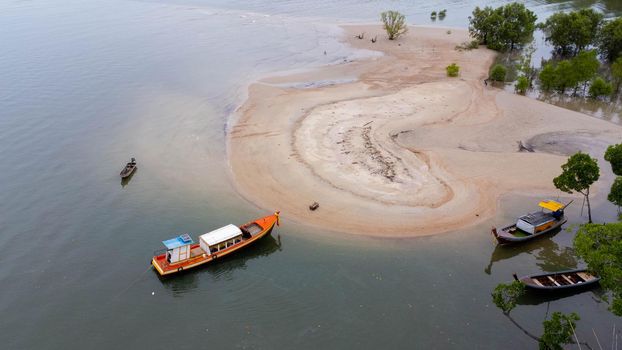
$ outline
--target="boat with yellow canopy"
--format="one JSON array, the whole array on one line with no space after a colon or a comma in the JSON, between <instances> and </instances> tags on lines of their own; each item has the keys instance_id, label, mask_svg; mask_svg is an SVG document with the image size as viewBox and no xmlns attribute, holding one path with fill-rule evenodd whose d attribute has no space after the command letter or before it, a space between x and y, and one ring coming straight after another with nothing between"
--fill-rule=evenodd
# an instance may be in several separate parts
<instances>
[{"instance_id":1,"label":"boat with yellow canopy","mask_svg":"<svg viewBox=\"0 0 622 350\"><path fill-rule=\"evenodd\" d=\"M541 211L533 212L522 216L517 219L516 223L505 227L499 230L495 227L492 228L491 232L499 244L507 244L518 243L530 240L548 233L562 226L567 220L564 214L565 208L572 203L572 201L565 205L553 200L540 201L539 205L542 209Z\"/></svg>"}]
</instances>

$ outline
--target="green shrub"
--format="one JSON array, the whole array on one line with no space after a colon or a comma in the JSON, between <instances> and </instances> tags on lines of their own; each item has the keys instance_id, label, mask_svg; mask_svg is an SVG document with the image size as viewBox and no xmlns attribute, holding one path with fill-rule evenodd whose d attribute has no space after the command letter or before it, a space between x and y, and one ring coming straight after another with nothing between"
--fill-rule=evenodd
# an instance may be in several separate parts
<instances>
[{"instance_id":1,"label":"green shrub","mask_svg":"<svg viewBox=\"0 0 622 350\"><path fill-rule=\"evenodd\" d=\"M507 73L507 68L504 66L500 64L496 64L492 69L490 74L490 78L495 81L499 81L501 82L505 81L505 80Z\"/></svg>"},{"instance_id":2,"label":"green shrub","mask_svg":"<svg viewBox=\"0 0 622 350\"><path fill-rule=\"evenodd\" d=\"M447 16L446 15L447 10L445 9L443 9L443 10L439 12L438 17L439 15L439 19L442 19Z\"/></svg>"},{"instance_id":3,"label":"green shrub","mask_svg":"<svg viewBox=\"0 0 622 350\"><path fill-rule=\"evenodd\" d=\"M611 95L613 91L612 85L600 77L593 80L589 90L589 95L593 98L597 98Z\"/></svg>"},{"instance_id":4,"label":"green shrub","mask_svg":"<svg viewBox=\"0 0 622 350\"><path fill-rule=\"evenodd\" d=\"M431 18L435 19L437 17L437 13L436 11L432 11L430 17L431 15Z\"/></svg>"},{"instance_id":5,"label":"green shrub","mask_svg":"<svg viewBox=\"0 0 622 350\"><path fill-rule=\"evenodd\" d=\"M515 87L516 91L524 95L529 87L529 82L528 78L522 75L518 77L517 83Z\"/></svg>"},{"instance_id":6,"label":"green shrub","mask_svg":"<svg viewBox=\"0 0 622 350\"><path fill-rule=\"evenodd\" d=\"M446 67L447 76L451 77L455 77L459 76L460 67L455 63L452 63L452 64Z\"/></svg>"}]
</instances>

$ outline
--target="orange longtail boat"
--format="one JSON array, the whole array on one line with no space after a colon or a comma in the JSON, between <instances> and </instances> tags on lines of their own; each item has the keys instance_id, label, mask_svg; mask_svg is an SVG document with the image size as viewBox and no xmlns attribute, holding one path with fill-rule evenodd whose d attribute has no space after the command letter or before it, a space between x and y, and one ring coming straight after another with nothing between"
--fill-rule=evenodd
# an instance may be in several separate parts
<instances>
[{"instance_id":1,"label":"orange longtail boat","mask_svg":"<svg viewBox=\"0 0 622 350\"><path fill-rule=\"evenodd\" d=\"M275 225L279 226L279 211L272 215L264 217L240 226L236 226L231 224L199 236L199 242L195 243L187 233L162 242L167 248L156 253L152 259L151 263L161 276L182 272L216 260L245 247L271 233Z\"/></svg>"}]
</instances>

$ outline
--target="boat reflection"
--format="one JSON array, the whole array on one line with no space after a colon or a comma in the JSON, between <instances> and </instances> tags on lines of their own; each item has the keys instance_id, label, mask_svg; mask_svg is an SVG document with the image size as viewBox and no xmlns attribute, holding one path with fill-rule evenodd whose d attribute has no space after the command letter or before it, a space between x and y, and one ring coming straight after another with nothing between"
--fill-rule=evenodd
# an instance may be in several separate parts
<instances>
[{"instance_id":1,"label":"boat reflection","mask_svg":"<svg viewBox=\"0 0 622 350\"><path fill-rule=\"evenodd\" d=\"M123 188L128 185L128 184L133 177L138 171L138 168L136 168L128 177L122 178L121 179L121 184L122 188Z\"/></svg>"},{"instance_id":2,"label":"boat reflection","mask_svg":"<svg viewBox=\"0 0 622 350\"><path fill-rule=\"evenodd\" d=\"M563 269L572 269L577 267L577 261L575 256L571 247L560 247L556 242L552 240L552 237L562 230L558 229L553 232L548 237L526 242L521 244L505 246L497 245L493 251L488 265L485 267L484 272L490 275L494 263L512 258L524 253L532 255L537 258L537 265L542 272L554 272ZM539 271L534 267L534 273Z\"/></svg>"},{"instance_id":3,"label":"boat reflection","mask_svg":"<svg viewBox=\"0 0 622 350\"><path fill-rule=\"evenodd\" d=\"M580 294L589 293L594 301L598 303L605 302L606 292L601 288L597 286L597 287L590 289L583 289L563 291L558 291L554 293L533 292L525 293L517 299L517 305L538 305L553 302L558 300L575 296Z\"/></svg>"},{"instance_id":4,"label":"boat reflection","mask_svg":"<svg viewBox=\"0 0 622 350\"><path fill-rule=\"evenodd\" d=\"M254 243L252 247L235 252L220 259L212 264L209 264L196 270L190 270L179 273L173 277L169 276L160 276L156 271L156 274L164 286L172 292L174 296L180 296L186 292L198 288L200 279L204 279L206 274L210 274L213 280L226 279L231 278L231 273L237 270L246 269L248 261L267 256L277 251L281 251L282 247L280 234L275 238L271 235L267 235Z\"/></svg>"}]
</instances>

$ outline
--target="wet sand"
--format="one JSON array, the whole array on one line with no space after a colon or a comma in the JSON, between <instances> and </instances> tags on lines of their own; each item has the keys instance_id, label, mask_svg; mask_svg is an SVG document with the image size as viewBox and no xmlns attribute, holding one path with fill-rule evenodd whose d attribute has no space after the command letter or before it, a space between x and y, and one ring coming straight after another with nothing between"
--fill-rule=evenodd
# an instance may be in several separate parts
<instances>
[{"instance_id":1,"label":"wet sand","mask_svg":"<svg viewBox=\"0 0 622 350\"><path fill-rule=\"evenodd\" d=\"M622 127L611 123L487 86L483 81L495 56L495 52L482 48L470 51L459 51L454 48L469 39L466 30L414 27L398 41L388 41L379 26L348 26L344 37L352 47L382 51L384 56L357 62L346 62L309 72L264 79L250 86L248 99L238 110L237 122L228 133L228 153L234 183L244 197L266 210L281 209L284 218L335 231L376 236L399 237L426 235L454 230L487 220L495 213L499 196L512 191L545 196L559 194L552 184L568 154L579 148L601 157L603 147L618 140ZM462 68L460 78L448 78L444 67L455 62ZM518 141L532 146L536 152L518 152ZM309 211L309 205L316 201L321 205L317 211ZM355 39L354 34L366 32L364 40ZM379 40L374 44L368 39L376 36Z\"/></svg>"}]
</instances>

